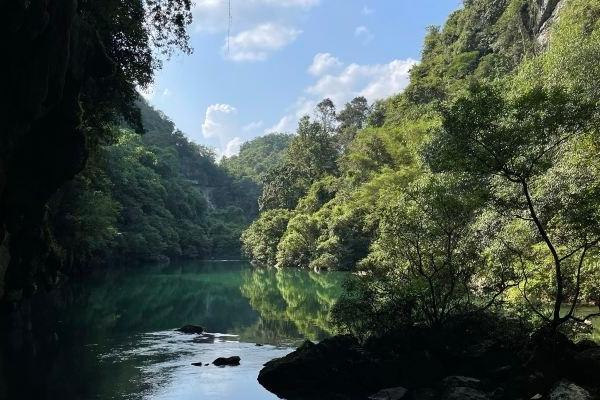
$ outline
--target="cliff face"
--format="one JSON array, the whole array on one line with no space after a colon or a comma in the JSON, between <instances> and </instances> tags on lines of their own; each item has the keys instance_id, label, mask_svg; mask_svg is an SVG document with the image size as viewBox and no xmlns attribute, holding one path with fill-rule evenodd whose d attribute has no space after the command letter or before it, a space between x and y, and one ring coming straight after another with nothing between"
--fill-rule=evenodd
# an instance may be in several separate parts
<instances>
[{"instance_id":1,"label":"cliff face","mask_svg":"<svg viewBox=\"0 0 600 400\"><path fill-rule=\"evenodd\" d=\"M549 40L551 27L558 18L560 11L567 0L536 0L533 4L534 13L533 14L535 25L534 33L536 41L541 48L546 48Z\"/></svg>"},{"instance_id":2,"label":"cliff face","mask_svg":"<svg viewBox=\"0 0 600 400\"><path fill-rule=\"evenodd\" d=\"M82 169L87 157L86 135L82 123L81 95L96 80L101 80L113 73L113 64L106 56L100 43L93 30L78 17L78 0L7 0L0 2L1 32L0 50L4 56L0 66L0 119L3 123L0 143L0 297L12 302L35 290L36 281L53 280L54 274L50 241L44 229L45 205L51 195L66 181Z\"/></svg>"}]
</instances>

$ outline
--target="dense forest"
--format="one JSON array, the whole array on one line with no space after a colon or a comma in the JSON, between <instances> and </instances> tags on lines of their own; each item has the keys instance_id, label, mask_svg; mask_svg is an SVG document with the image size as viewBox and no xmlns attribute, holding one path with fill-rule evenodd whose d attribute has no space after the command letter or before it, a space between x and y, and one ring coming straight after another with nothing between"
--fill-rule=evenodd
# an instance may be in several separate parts
<instances>
[{"instance_id":1,"label":"dense forest","mask_svg":"<svg viewBox=\"0 0 600 400\"><path fill-rule=\"evenodd\" d=\"M275 164L278 155L285 146L285 135L271 135L259 138L245 144L239 155L218 164L211 149L190 142L167 117L140 100L138 104L140 109L143 132L137 132L131 128L117 128L92 154L84 170L58 192L49 202L50 228L54 250L67 269L101 263L157 261L181 258L209 259L214 258L240 258L239 238L242 231L258 214L257 202L260 191L262 169L256 159ZM262 159L265 153L270 155L272 159Z\"/></svg>"},{"instance_id":2,"label":"dense forest","mask_svg":"<svg viewBox=\"0 0 600 400\"><path fill-rule=\"evenodd\" d=\"M337 269L357 271L359 276L348 283L348 292L338 304L335 315L341 325L358 335L379 334L405 323L443 324L450 317L477 308L503 307L556 327L586 319L575 312L576 304L600 304L599 232L600 181L597 168L599 115L598 93L600 34L598 1L571 0L541 7L532 1L471 1L451 15L443 28L431 27L426 38L420 63L412 69L410 84L404 93L371 105L359 96L338 111L328 98L319 103L312 117L303 118L282 162L267 175L260 201L261 215L243 235L244 249L257 265L308 268L316 271ZM561 304L573 305L562 312Z\"/></svg>"}]
</instances>

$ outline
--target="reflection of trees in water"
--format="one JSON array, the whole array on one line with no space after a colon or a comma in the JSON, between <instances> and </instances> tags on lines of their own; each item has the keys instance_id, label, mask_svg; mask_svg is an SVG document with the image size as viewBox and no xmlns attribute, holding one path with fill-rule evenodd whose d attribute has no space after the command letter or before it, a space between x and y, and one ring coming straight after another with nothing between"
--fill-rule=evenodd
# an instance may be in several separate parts
<instances>
[{"instance_id":1,"label":"reflection of trees in water","mask_svg":"<svg viewBox=\"0 0 600 400\"><path fill-rule=\"evenodd\" d=\"M243 275L242 294L248 298L252 307L260 314L261 318L259 325L289 329L291 322L295 332L288 331L284 336L291 337L302 336L316 341L334 333L333 328L329 320L329 311L341 293L341 283L344 278L344 273L332 273L320 274L299 270L284 269L278 270L258 270L248 271Z\"/></svg>"},{"instance_id":2,"label":"reflection of trees in water","mask_svg":"<svg viewBox=\"0 0 600 400\"><path fill-rule=\"evenodd\" d=\"M65 316L69 322L80 327L87 327L95 334L102 334L107 332L129 334L170 329L189 323L202 324L207 330L226 333L232 332L234 327L251 325L258 317L239 292L241 282L240 269L233 266L208 272L203 269L201 274L196 270L189 271L172 265L163 269L146 267L144 273L132 273L126 270L121 274L111 273L101 279L97 285L89 286L82 297L69 307L69 312Z\"/></svg>"}]
</instances>

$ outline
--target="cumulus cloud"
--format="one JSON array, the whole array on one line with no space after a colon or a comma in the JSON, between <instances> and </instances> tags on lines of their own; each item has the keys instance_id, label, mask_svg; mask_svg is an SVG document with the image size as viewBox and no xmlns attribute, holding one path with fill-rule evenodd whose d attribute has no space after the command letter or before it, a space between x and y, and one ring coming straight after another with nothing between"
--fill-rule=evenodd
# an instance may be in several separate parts
<instances>
[{"instance_id":1,"label":"cumulus cloud","mask_svg":"<svg viewBox=\"0 0 600 400\"><path fill-rule=\"evenodd\" d=\"M318 102L325 98L329 98L339 107L358 96L364 96L371 103L377 100L382 99L403 91L409 83L409 71L417 62L411 58L404 60L394 60L386 64L370 64L362 65L355 63L350 64L337 74L329 74L319 77L314 84L305 89L305 93L288 109L286 115L279 120L279 122L264 132L290 132L295 130L299 118L303 115L310 114Z\"/></svg>"},{"instance_id":2,"label":"cumulus cloud","mask_svg":"<svg viewBox=\"0 0 600 400\"><path fill-rule=\"evenodd\" d=\"M205 119L202 125L202 133L205 138L222 138L229 137L236 133L238 128L237 117L237 109L231 105L225 104L213 104L208 107L205 114Z\"/></svg>"},{"instance_id":3,"label":"cumulus cloud","mask_svg":"<svg viewBox=\"0 0 600 400\"><path fill-rule=\"evenodd\" d=\"M355 37L361 41L365 45L370 43L374 38L374 34L372 34L370 30L365 26L360 26L355 29Z\"/></svg>"},{"instance_id":4,"label":"cumulus cloud","mask_svg":"<svg viewBox=\"0 0 600 400\"><path fill-rule=\"evenodd\" d=\"M270 23L265 23L248 30L241 32L225 41L222 50L226 58L230 59L237 62L252 61L262 61L266 60L269 54L286 46L295 40L302 32L299 30L278 24Z\"/></svg>"},{"instance_id":5,"label":"cumulus cloud","mask_svg":"<svg viewBox=\"0 0 600 400\"><path fill-rule=\"evenodd\" d=\"M226 144L225 149L222 154L222 156L229 157L233 156L238 154L243 143L242 139L238 137L235 137L232 139Z\"/></svg>"},{"instance_id":6,"label":"cumulus cloud","mask_svg":"<svg viewBox=\"0 0 600 400\"><path fill-rule=\"evenodd\" d=\"M290 115L286 115L281 118L278 122L269 128L265 129L264 134L274 133L279 133L292 132L295 130L297 123L297 118L295 114Z\"/></svg>"},{"instance_id":7,"label":"cumulus cloud","mask_svg":"<svg viewBox=\"0 0 600 400\"><path fill-rule=\"evenodd\" d=\"M307 93L318 99L331 98L336 104L341 105L357 96L364 96L370 101L381 99L402 91L409 84L409 71L416 64L416 60L409 59L405 60L394 60L386 64L361 65L354 63L347 66L340 74L323 76L313 85L306 89Z\"/></svg>"},{"instance_id":8,"label":"cumulus cloud","mask_svg":"<svg viewBox=\"0 0 600 400\"><path fill-rule=\"evenodd\" d=\"M319 53L315 55L312 65L308 69L309 73L315 76L320 76L327 72L339 68L344 64L340 60L329 53Z\"/></svg>"}]
</instances>

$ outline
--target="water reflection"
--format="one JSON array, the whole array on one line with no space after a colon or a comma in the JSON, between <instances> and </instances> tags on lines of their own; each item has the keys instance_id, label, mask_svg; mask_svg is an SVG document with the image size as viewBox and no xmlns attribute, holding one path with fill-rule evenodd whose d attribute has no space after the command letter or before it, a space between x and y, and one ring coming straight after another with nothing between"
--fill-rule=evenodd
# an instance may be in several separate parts
<instances>
[{"instance_id":1,"label":"water reflection","mask_svg":"<svg viewBox=\"0 0 600 400\"><path fill-rule=\"evenodd\" d=\"M297 270L253 270L244 272L241 290L242 294L249 299L250 305L260 314L260 320L253 334L257 336L263 335L265 342L272 342L286 336L307 338L313 340L320 340L334 333L328 318L329 311L340 294L344 273L338 273L320 274Z\"/></svg>"},{"instance_id":2,"label":"water reflection","mask_svg":"<svg viewBox=\"0 0 600 400\"><path fill-rule=\"evenodd\" d=\"M339 294L343 274L319 274L303 271L276 271L252 270L247 263L207 263L174 264L165 266L145 266L133 269L105 271L83 282L69 285L59 292L37 297L32 318L36 331L35 336L28 342L0 355L0 399L113 399L190 399L194 398L227 399L261 399L274 398L256 383L256 376L263 363L272 358L281 356L305 338L318 340L332 333L327 317L331 306ZM174 328L190 323L203 325L209 332L218 332L213 340L203 340L173 332ZM243 365L234 368L192 367L191 362L211 363L218 356L241 355ZM267 344L257 348L254 343Z\"/></svg>"}]
</instances>

